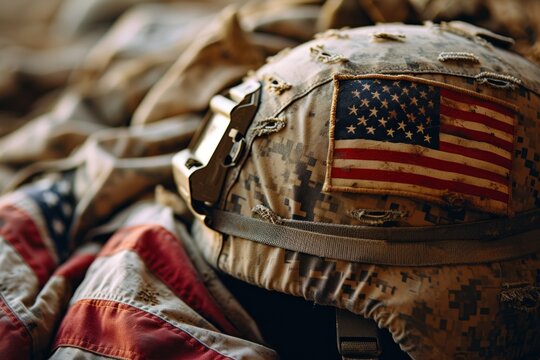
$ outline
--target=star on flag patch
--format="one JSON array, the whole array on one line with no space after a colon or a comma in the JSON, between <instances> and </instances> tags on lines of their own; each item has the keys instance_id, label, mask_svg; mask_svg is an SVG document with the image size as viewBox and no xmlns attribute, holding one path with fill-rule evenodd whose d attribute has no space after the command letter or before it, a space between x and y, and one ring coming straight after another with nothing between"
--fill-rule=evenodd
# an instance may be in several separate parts
<instances>
[{"instance_id":1,"label":"star on flag patch","mask_svg":"<svg viewBox=\"0 0 540 360\"><path fill-rule=\"evenodd\" d=\"M325 191L343 191L364 193L401 195L441 203L449 195L457 195L465 200L470 207L497 214L507 214L510 197L510 173L512 162L516 108L500 100L442 83L405 75L364 75L358 76L336 75L330 130L330 141L325 186Z\"/></svg>"}]
</instances>

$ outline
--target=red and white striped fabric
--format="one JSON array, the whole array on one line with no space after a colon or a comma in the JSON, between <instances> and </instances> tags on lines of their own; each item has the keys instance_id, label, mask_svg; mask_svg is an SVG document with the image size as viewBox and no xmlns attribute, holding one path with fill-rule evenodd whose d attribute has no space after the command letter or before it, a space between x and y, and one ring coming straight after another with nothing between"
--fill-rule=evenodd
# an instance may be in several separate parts
<instances>
[{"instance_id":1,"label":"red and white striped fabric","mask_svg":"<svg viewBox=\"0 0 540 360\"><path fill-rule=\"evenodd\" d=\"M26 191L21 190L0 199L0 354L2 359L42 358L47 355L56 325L60 320L74 289L82 279L86 270L95 257L100 248L94 244L82 247L61 265L53 237L47 230L46 218L42 214L39 202ZM40 188L41 192L51 194L50 189Z\"/></svg>"},{"instance_id":2,"label":"red and white striped fabric","mask_svg":"<svg viewBox=\"0 0 540 360\"><path fill-rule=\"evenodd\" d=\"M275 352L260 344L262 339L252 321L231 296L208 290L206 284L216 280L207 273L203 281L181 242L178 232L181 225L176 223L171 210L157 204L143 203L129 208L113 222L117 230L107 241L103 248L95 243L82 246L64 262L59 254L59 239L68 227L69 217L61 224L61 216L54 211L72 207L53 186L41 186L20 190L0 200L0 358L5 359L38 358L127 359L271 359L277 357ZM46 206L47 200L53 208ZM49 226L55 220L57 225ZM185 230L181 234L188 236Z\"/></svg>"}]
</instances>

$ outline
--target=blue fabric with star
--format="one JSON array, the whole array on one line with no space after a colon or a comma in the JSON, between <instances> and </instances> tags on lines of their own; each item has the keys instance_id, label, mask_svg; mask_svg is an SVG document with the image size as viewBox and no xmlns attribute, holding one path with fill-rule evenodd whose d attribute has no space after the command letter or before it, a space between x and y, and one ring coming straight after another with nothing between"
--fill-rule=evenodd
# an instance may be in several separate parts
<instances>
[{"instance_id":1,"label":"blue fabric with star","mask_svg":"<svg viewBox=\"0 0 540 360\"><path fill-rule=\"evenodd\" d=\"M440 96L437 88L429 85L403 80L398 81L379 79L348 79L339 81L339 89L336 108L334 136L334 140L361 139L418 145L435 149L439 148L439 129L440 119L439 112Z\"/></svg>"},{"instance_id":2,"label":"blue fabric with star","mask_svg":"<svg viewBox=\"0 0 540 360\"><path fill-rule=\"evenodd\" d=\"M25 193L32 198L39 208L50 237L54 241L58 256L61 260L65 260L69 254L69 231L73 220L75 201L73 190L73 174L64 174L61 180L39 182L22 189Z\"/></svg>"}]
</instances>

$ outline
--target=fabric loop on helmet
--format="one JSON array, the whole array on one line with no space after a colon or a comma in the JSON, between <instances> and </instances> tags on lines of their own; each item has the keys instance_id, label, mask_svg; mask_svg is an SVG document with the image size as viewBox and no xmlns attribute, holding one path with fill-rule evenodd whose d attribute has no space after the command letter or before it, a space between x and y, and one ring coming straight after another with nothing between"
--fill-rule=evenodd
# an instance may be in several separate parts
<instances>
[{"instance_id":1,"label":"fabric loop on helmet","mask_svg":"<svg viewBox=\"0 0 540 360\"><path fill-rule=\"evenodd\" d=\"M282 224L276 224L217 209L210 209L205 221L207 226L219 232L269 245L318 256L344 260L378 264L409 266L425 266L449 264L480 263L513 258L540 251L540 209L521 214L513 218L497 219L473 223L428 227L399 227L385 228L361 226L341 225L282 219Z\"/></svg>"}]
</instances>

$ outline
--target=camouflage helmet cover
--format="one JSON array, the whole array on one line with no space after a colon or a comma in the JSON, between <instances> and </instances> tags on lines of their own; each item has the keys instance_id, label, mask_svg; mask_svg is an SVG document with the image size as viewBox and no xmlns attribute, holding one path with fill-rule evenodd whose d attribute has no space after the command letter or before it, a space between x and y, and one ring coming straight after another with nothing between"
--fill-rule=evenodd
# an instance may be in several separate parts
<instances>
[{"instance_id":1,"label":"camouflage helmet cover","mask_svg":"<svg viewBox=\"0 0 540 360\"><path fill-rule=\"evenodd\" d=\"M244 161L228 173L219 206L226 211L252 217L254 211L265 220L275 222L287 219L318 223L411 228L466 224L497 218L511 218L539 208L540 70L536 65L505 49L512 40L460 22L439 25L413 26L390 24L355 29L331 30L294 49L280 53L251 76L262 82L259 107L248 132L249 152ZM378 322L379 326L388 328L401 347L415 358L479 357L512 358L527 354L540 344L539 307L525 301L538 296L540 265L537 246L506 259L426 266L403 266L323 257L250 241L239 236L219 234L197 222L193 229L205 257L225 272L254 284L349 310ZM538 244L538 233L524 240Z\"/></svg>"}]
</instances>

